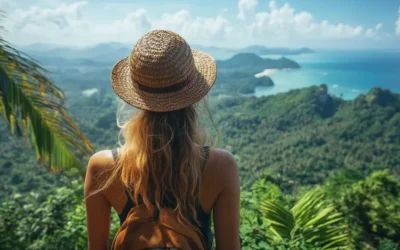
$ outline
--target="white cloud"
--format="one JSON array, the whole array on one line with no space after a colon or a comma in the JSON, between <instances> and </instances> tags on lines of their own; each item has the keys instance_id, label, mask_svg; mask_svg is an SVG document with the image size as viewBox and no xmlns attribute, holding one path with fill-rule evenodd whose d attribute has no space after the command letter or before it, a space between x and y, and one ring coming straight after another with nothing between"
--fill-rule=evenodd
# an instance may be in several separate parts
<instances>
[{"instance_id":1,"label":"white cloud","mask_svg":"<svg viewBox=\"0 0 400 250\"><path fill-rule=\"evenodd\" d=\"M336 24L332 24L325 20L319 22L315 20L311 13L303 11L301 12L296 12L296 10L287 3L280 7L279 7L275 1L270 1L269 4L270 12L264 12L256 13L254 22L249 27L251 34L256 37L273 37L276 39L287 40L290 38L299 38L300 40L323 39L342 39L358 37L363 34L363 26L354 26L342 23Z\"/></svg>"},{"instance_id":2,"label":"white cloud","mask_svg":"<svg viewBox=\"0 0 400 250\"><path fill-rule=\"evenodd\" d=\"M400 6L399 9L399 16L396 23L396 35L399 36L400 36Z\"/></svg>"},{"instance_id":3,"label":"white cloud","mask_svg":"<svg viewBox=\"0 0 400 250\"><path fill-rule=\"evenodd\" d=\"M55 26L55 28L62 29L79 24L83 17L82 8L87 5L87 1L79 1L68 5L63 3L52 9L50 8L41 8L34 6L27 10L17 9L13 15L15 17L15 27L18 29L22 29L26 28L30 26L34 26L42 28L49 26Z\"/></svg>"},{"instance_id":4,"label":"white cloud","mask_svg":"<svg viewBox=\"0 0 400 250\"><path fill-rule=\"evenodd\" d=\"M374 28L371 28L367 29L366 33L364 34L368 37L373 38L378 38L378 33L380 29L381 29L383 25L382 23L378 23Z\"/></svg>"},{"instance_id":5,"label":"white cloud","mask_svg":"<svg viewBox=\"0 0 400 250\"><path fill-rule=\"evenodd\" d=\"M197 39L202 40L219 39L223 39L227 37L231 32L232 28L227 20L221 15L216 16L215 18L203 17L192 17L190 13L186 10L182 10L171 14L167 13L163 15L162 19L155 24L155 28L164 29L168 29L178 33L182 35L185 39L192 40L196 41Z\"/></svg>"},{"instance_id":6,"label":"white cloud","mask_svg":"<svg viewBox=\"0 0 400 250\"><path fill-rule=\"evenodd\" d=\"M59 5L61 2L58 0L39 0L39 4L41 4L55 6Z\"/></svg>"},{"instance_id":7,"label":"white cloud","mask_svg":"<svg viewBox=\"0 0 400 250\"><path fill-rule=\"evenodd\" d=\"M0 10L7 12L14 7L15 7L15 3L16 4L14 1L6 0L0 0Z\"/></svg>"},{"instance_id":8,"label":"white cloud","mask_svg":"<svg viewBox=\"0 0 400 250\"><path fill-rule=\"evenodd\" d=\"M237 19L246 20L248 17L253 15L256 7L258 3L258 0L239 0L238 6L239 12L237 16Z\"/></svg>"},{"instance_id":9,"label":"white cloud","mask_svg":"<svg viewBox=\"0 0 400 250\"><path fill-rule=\"evenodd\" d=\"M134 42L151 28L151 23L148 17L147 11L143 9L128 13L120 19L106 23L102 23L92 19L84 12L85 8L88 4L86 1L78 1L70 4L61 3L51 8L42 8L35 6L25 9L17 9L9 15L13 17L10 21L7 19L11 42L19 44L42 43L51 43L63 45L72 45L76 47L84 46L97 43L113 41L128 42ZM55 4L56 0L51 2Z\"/></svg>"},{"instance_id":10,"label":"white cloud","mask_svg":"<svg viewBox=\"0 0 400 250\"><path fill-rule=\"evenodd\" d=\"M264 2L266 11L257 11L259 0L238 0L238 15L229 21L226 17L231 10L223 9L217 10L216 16L201 16L195 15L187 10L173 11L162 14L154 12L150 9L136 8L137 4L128 4L112 3L119 8L117 12L108 14L103 5L99 6L88 0L19 0L15 1L5 0L0 0L0 9L6 9L9 17L3 20L3 24L8 32L4 34L5 39L15 44L22 45L34 43L49 43L72 46L85 46L103 42L116 41L132 44L141 36L151 29L170 29L180 34L189 42L194 44L230 47L248 46L254 44L264 44L269 46L312 47L343 47L354 46L359 40L370 47L373 41L379 39L379 46L384 42L393 41L395 34L388 35L382 31L382 24L378 23L375 27L365 27L340 23L332 23L325 20L316 20L312 14L306 11L298 11L289 4L279 1ZM400 37L400 7L399 17L396 23L396 34ZM105 12L107 17L102 18ZM124 13L122 16L116 13Z\"/></svg>"},{"instance_id":11,"label":"white cloud","mask_svg":"<svg viewBox=\"0 0 400 250\"><path fill-rule=\"evenodd\" d=\"M90 25L85 15L84 10L88 3L85 1L79 1L68 4L61 3L53 7L41 7L35 6L27 7L20 5L8 14L11 18L5 19L5 26L8 32L6 39L13 43L20 44L43 43L51 43L63 45L83 46L88 42L93 41L96 37L92 37L87 34L91 34Z\"/></svg>"},{"instance_id":12,"label":"white cloud","mask_svg":"<svg viewBox=\"0 0 400 250\"><path fill-rule=\"evenodd\" d=\"M95 35L104 42L108 40L117 40L120 42L132 42L136 40L147 32L151 29L152 25L148 17L148 12L144 9L140 9L133 12L128 13L122 20L117 20L109 24L101 25L93 25L92 29Z\"/></svg>"},{"instance_id":13,"label":"white cloud","mask_svg":"<svg viewBox=\"0 0 400 250\"><path fill-rule=\"evenodd\" d=\"M128 13L120 18L105 23L93 19L93 15L88 14L86 11L90 11L90 8L84 8L89 4L85 1L78 1L69 4L61 3L51 7L42 8L35 6L23 9L18 8L12 13L13 19L8 26L10 33L9 38L11 42L19 44L42 43L51 43L65 45L83 46L92 44L112 41L116 41L126 43L133 43L139 38L151 29L167 29L172 30L180 34L186 39L194 43L213 44L214 41L222 41L231 33L232 29L227 19L223 17L223 12L214 17L194 17L186 10L182 10L172 13L166 13L159 18L154 20L150 19L146 9L139 9ZM56 3L56 0L46 0L46 2Z\"/></svg>"}]
</instances>

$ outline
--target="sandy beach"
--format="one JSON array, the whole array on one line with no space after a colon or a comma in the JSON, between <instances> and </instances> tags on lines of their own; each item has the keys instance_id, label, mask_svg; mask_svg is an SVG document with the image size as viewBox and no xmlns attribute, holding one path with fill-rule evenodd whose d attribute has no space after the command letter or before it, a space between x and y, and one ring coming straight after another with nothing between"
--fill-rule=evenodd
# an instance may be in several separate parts
<instances>
[{"instance_id":1,"label":"sandy beach","mask_svg":"<svg viewBox=\"0 0 400 250\"><path fill-rule=\"evenodd\" d=\"M264 71L256 74L255 73L255 77L258 78L265 76L267 76L279 70L280 69L265 69Z\"/></svg>"}]
</instances>

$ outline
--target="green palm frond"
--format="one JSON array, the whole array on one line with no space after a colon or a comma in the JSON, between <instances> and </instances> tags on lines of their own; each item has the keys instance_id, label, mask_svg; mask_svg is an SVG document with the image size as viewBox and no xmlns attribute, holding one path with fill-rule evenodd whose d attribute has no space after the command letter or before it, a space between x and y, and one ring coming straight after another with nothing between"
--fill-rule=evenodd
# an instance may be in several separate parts
<instances>
[{"instance_id":1,"label":"green palm frond","mask_svg":"<svg viewBox=\"0 0 400 250\"><path fill-rule=\"evenodd\" d=\"M93 148L91 144L78 129L69 116L65 107L65 98L62 91L56 86L45 76L46 71L32 59L11 46L4 40L0 36L0 110L12 133L30 135L39 161L42 165L47 164L52 172L74 168L78 169L81 174L84 175L84 168L81 162L82 157L92 152Z\"/></svg>"},{"instance_id":2,"label":"green palm frond","mask_svg":"<svg viewBox=\"0 0 400 250\"><path fill-rule=\"evenodd\" d=\"M290 210L287 209L275 202L271 201L264 201L260 207L261 211L266 218L268 218L268 222L270 226L271 234L279 240L286 239L291 239L291 234L295 226L295 221L293 215Z\"/></svg>"},{"instance_id":3,"label":"green palm frond","mask_svg":"<svg viewBox=\"0 0 400 250\"><path fill-rule=\"evenodd\" d=\"M350 249L351 247L348 233L346 232L347 226L342 222L343 218L341 214L337 212L334 206L325 202L323 191L319 186L304 195L295 205L291 210L289 210L277 203L272 201L265 201L261 204L260 209L263 214L266 221L269 225L269 233L273 240L278 242L284 240L294 245L300 240L304 240L304 242L311 246L318 247L318 249Z\"/></svg>"}]
</instances>

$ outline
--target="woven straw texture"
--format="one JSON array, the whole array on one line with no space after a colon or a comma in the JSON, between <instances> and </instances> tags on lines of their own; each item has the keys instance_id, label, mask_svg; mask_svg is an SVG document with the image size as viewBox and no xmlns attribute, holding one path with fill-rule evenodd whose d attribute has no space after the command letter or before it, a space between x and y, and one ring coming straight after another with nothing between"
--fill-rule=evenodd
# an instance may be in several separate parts
<instances>
[{"instance_id":1,"label":"woven straw texture","mask_svg":"<svg viewBox=\"0 0 400 250\"><path fill-rule=\"evenodd\" d=\"M130 56L119 61L114 67L111 74L111 80L112 86L117 95L129 104L140 109L158 112L164 112L182 109L195 103L202 99L209 91L216 79L216 62L211 56L205 53L191 49L184 39L177 34L173 32L165 30L157 30L149 32L145 35L137 42L132 51ZM175 88L178 85L184 86L177 89L163 93L156 93L143 90L139 85L153 89Z\"/></svg>"}]
</instances>

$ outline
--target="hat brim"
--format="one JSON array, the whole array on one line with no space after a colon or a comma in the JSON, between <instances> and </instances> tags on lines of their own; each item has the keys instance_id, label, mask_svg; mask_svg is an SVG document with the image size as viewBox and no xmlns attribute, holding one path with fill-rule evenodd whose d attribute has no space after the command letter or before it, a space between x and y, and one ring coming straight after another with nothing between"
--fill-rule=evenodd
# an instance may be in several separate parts
<instances>
[{"instance_id":1,"label":"hat brim","mask_svg":"<svg viewBox=\"0 0 400 250\"><path fill-rule=\"evenodd\" d=\"M187 80L187 84L182 88L176 91L167 93L152 93L140 90L135 82L133 82L130 74L129 63L129 57L120 60L113 68L111 74L111 84L116 94L127 103L139 109L157 112L167 112L182 109L198 102L207 94L215 82L217 73L217 68L215 60L209 55L203 52L195 50L192 50L192 52L196 69L193 73Z\"/></svg>"}]
</instances>

